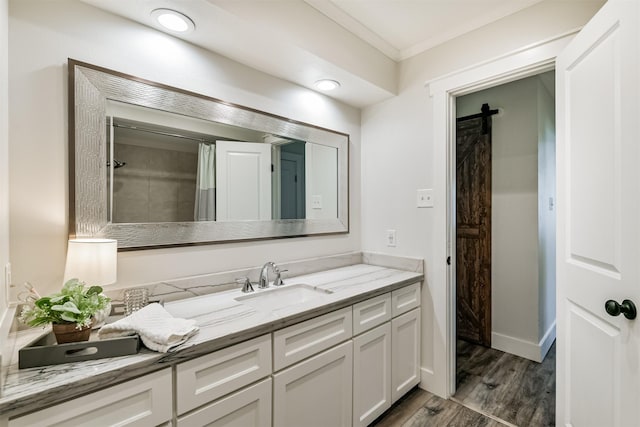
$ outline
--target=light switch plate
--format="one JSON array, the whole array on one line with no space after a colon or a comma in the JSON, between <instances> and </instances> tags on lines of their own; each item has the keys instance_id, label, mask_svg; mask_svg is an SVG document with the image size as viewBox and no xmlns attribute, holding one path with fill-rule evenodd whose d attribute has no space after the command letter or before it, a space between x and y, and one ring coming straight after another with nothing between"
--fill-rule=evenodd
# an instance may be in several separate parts
<instances>
[{"instance_id":1,"label":"light switch plate","mask_svg":"<svg viewBox=\"0 0 640 427\"><path fill-rule=\"evenodd\" d=\"M391 247L395 247L396 245L396 230L387 230L386 233L387 246Z\"/></svg>"},{"instance_id":2,"label":"light switch plate","mask_svg":"<svg viewBox=\"0 0 640 427\"><path fill-rule=\"evenodd\" d=\"M419 208L430 208L434 207L433 193L433 189L417 189L417 197L416 206Z\"/></svg>"}]
</instances>

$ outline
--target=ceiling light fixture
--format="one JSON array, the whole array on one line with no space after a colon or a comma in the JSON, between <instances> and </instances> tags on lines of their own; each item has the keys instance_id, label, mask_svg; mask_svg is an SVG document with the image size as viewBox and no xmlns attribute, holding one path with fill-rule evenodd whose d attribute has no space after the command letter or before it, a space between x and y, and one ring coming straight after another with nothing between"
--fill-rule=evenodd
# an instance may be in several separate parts
<instances>
[{"instance_id":1,"label":"ceiling light fixture","mask_svg":"<svg viewBox=\"0 0 640 427\"><path fill-rule=\"evenodd\" d=\"M327 79L323 79L315 82L315 87L320 90L325 91L330 91L336 89L340 87L340 83L338 81Z\"/></svg>"},{"instance_id":2,"label":"ceiling light fixture","mask_svg":"<svg viewBox=\"0 0 640 427\"><path fill-rule=\"evenodd\" d=\"M189 17L179 12L170 9L160 8L161 9L156 9L151 12L151 16L164 28L170 31L182 33L192 32L195 28L195 24Z\"/></svg>"}]
</instances>

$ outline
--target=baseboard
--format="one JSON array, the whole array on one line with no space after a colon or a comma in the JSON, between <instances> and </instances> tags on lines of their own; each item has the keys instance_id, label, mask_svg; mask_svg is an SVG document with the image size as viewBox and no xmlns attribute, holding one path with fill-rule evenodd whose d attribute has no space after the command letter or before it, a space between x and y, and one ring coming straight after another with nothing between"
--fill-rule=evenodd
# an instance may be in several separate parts
<instances>
[{"instance_id":1,"label":"baseboard","mask_svg":"<svg viewBox=\"0 0 640 427\"><path fill-rule=\"evenodd\" d=\"M556 323L555 320L545 333L541 340L537 343L532 342L494 332L492 332L492 348L512 354L537 362L542 362L556 338Z\"/></svg>"},{"instance_id":2,"label":"baseboard","mask_svg":"<svg viewBox=\"0 0 640 427\"><path fill-rule=\"evenodd\" d=\"M540 341L539 345L540 349L541 361L545 358L549 350L553 344L556 338L556 320L552 324L548 329Z\"/></svg>"},{"instance_id":3,"label":"baseboard","mask_svg":"<svg viewBox=\"0 0 640 427\"><path fill-rule=\"evenodd\" d=\"M538 362L542 361L540 348L538 343L528 341L494 332L492 332L492 339L491 344L492 348L508 353L512 354L534 361Z\"/></svg>"}]
</instances>

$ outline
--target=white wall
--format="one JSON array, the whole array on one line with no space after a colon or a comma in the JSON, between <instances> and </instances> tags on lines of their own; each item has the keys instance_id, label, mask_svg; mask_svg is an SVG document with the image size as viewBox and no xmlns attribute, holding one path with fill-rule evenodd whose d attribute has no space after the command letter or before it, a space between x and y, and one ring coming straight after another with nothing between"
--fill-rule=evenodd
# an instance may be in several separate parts
<instances>
[{"instance_id":1,"label":"white wall","mask_svg":"<svg viewBox=\"0 0 640 427\"><path fill-rule=\"evenodd\" d=\"M553 288L555 269L550 269L550 257L555 256L554 231L548 224L554 217L542 203L555 189L553 177L546 173L555 169L555 162L552 156L555 139L555 130L548 117L553 115L554 99L545 88L539 76L534 76L457 98L457 117L478 113L482 104L488 103L492 109L500 108L500 114L493 116L492 149L492 347L507 352L538 361L541 355L540 342L544 334L555 320L555 296L548 291ZM544 77L553 79L553 72L547 72ZM539 180L545 185L539 192ZM544 112L544 123L540 117Z\"/></svg>"},{"instance_id":2,"label":"white wall","mask_svg":"<svg viewBox=\"0 0 640 427\"><path fill-rule=\"evenodd\" d=\"M400 63L399 96L364 109L362 119L362 222L363 250L398 255L421 257L426 261L426 282L423 288L423 303L422 386L440 395L446 395L446 330L442 307L446 306L446 284L444 280L446 253L432 243L434 234L434 210L415 208L416 188L433 188L436 194L446 194L446 188L435 188L434 167L446 162L445 158L434 158L433 123L433 105L424 84L429 80L517 50L584 25L604 2L567 2L545 1ZM384 236L387 229L397 229L397 247L386 247ZM444 200L435 199L435 204L443 204Z\"/></svg>"},{"instance_id":3,"label":"white wall","mask_svg":"<svg viewBox=\"0 0 640 427\"><path fill-rule=\"evenodd\" d=\"M7 305L4 287L9 285L4 283L4 267L9 261L9 143L8 120L9 120L8 83L8 0L0 0L0 322L1 324Z\"/></svg>"},{"instance_id":4,"label":"white wall","mask_svg":"<svg viewBox=\"0 0 640 427\"><path fill-rule=\"evenodd\" d=\"M268 259L276 262L360 250L360 166L360 111L316 93L241 65L157 31L109 14L77 1L11 0L10 5L10 90L11 124L10 183L11 253L15 283L29 281L46 293L61 286L68 232L67 147L67 58L72 58L290 118L350 134L350 177L351 181L350 206L352 222L349 235L342 235L128 252L120 253L118 259L118 287L170 278L261 265Z\"/></svg>"}]
</instances>

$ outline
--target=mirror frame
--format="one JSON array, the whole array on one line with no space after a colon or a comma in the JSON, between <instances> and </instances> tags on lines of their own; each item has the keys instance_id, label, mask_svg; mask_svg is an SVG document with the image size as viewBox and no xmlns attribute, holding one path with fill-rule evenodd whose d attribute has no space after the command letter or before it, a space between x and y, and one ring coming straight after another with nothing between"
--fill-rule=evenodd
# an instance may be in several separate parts
<instances>
[{"instance_id":1,"label":"mirror frame","mask_svg":"<svg viewBox=\"0 0 640 427\"><path fill-rule=\"evenodd\" d=\"M133 250L232 242L349 233L349 135L226 102L213 98L78 61L68 58L69 96L69 233L71 237L100 237L117 239L119 250ZM112 223L108 221L107 190L106 109L108 99L246 128L338 148L338 210L336 219L295 219L260 221L129 223Z\"/></svg>"}]
</instances>

